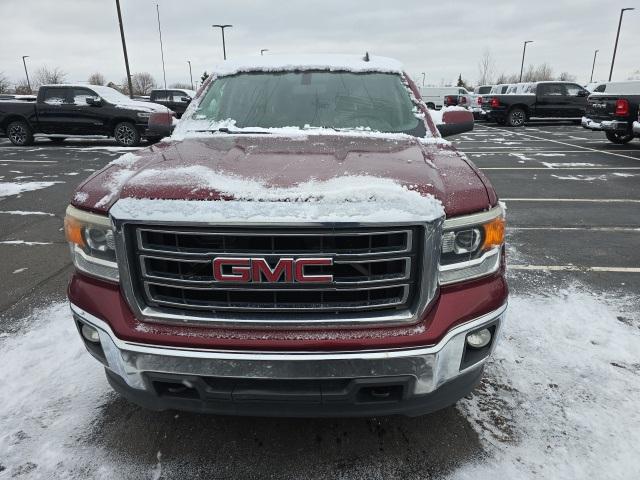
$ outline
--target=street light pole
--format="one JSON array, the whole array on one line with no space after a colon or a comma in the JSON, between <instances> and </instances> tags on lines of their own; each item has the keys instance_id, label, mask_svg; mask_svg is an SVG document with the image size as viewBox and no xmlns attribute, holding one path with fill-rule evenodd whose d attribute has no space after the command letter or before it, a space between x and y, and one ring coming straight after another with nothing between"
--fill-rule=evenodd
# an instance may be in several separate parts
<instances>
[{"instance_id":1,"label":"street light pole","mask_svg":"<svg viewBox=\"0 0 640 480\"><path fill-rule=\"evenodd\" d=\"M224 60L226 60L226 53L225 36L224 32L225 28L228 28L233 26L234 25L226 24L213 24L212 27L221 29L222 36L223 56Z\"/></svg>"},{"instance_id":2,"label":"street light pole","mask_svg":"<svg viewBox=\"0 0 640 480\"><path fill-rule=\"evenodd\" d=\"M269 51L269 49L261 49L260 52L261 56L263 56L263 54L265 51Z\"/></svg>"},{"instance_id":3,"label":"street light pole","mask_svg":"<svg viewBox=\"0 0 640 480\"><path fill-rule=\"evenodd\" d=\"M125 63L126 69L129 92L130 98L133 98L133 91L130 71L127 52L124 32L121 12L119 0L116 0L116 4L120 31L123 49Z\"/></svg>"},{"instance_id":4,"label":"street light pole","mask_svg":"<svg viewBox=\"0 0 640 480\"><path fill-rule=\"evenodd\" d=\"M590 82L591 84L593 81L593 77L595 65L597 55L599 51L597 48L594 53L593 64L591 73Z\"/></svg>"},{"instance_id":5,"label":"street light pole","mask_svg":"<svg viewBox=\"0 0 640 480\"><path fill-rule=\"evenodd\" d=\"M621 24L624 12L628 10L633 10L636 8L624 8L620 10L620 15L619 22L616 37L612 60L611 65L609 77L609 81L613 80L612 79L612 76L615 60L618 43L621 26Z\"/></svg>"},{"instance_id":6,"label":"street light pole","mask_svg":"<svg viewBox=\"0 0 640 480\"><path fill-rule=\"evenodd\" d=\"M422 87L424 87L425 83L426 73L424 72L422 72Z\"/></svg>"},{"instance_id":7,"label":"street light pole","mask_svg":"<svg viewBox=\"0 0 640 480\"><path fill-rule=\"evenodd\" d=\"M533 43L533 41L525 41L524 44L523 49L523 53L521 66L521 70L520 74L519 83L523 82L522 81L523 70L525 57L527 43Z\"/></svg>"},{"instance_id":8,"label":"street light pole","mask_svg":"<svg viewBox=\"0 0 640 480\"><path fill-rule=\"evenodd\" d=\"M29 78L25 59L30 57L28 56L22 56L23 63L25 71L25 73L30 95L32 92L32 91Z\"/></svg>"},{"instance_id":9,"label":"street light pole","mask_svg":"<svg viewBox=\"0 0 640 480\"><path fill-rule=\"evenodd\" d=\"M166 78L165 63L164 61L163 46L161 30L160 16L159 11L159 6L160 5L156 4L157 10L157 16L159 35L161 51L161 56L163 72L164 87L165 91L167 89Z\"/></svg>"},{"instance_id":10,"label":"street light pole","mask_svg":"<svg viewBox=\"0 0 640 480\"><path fill-rule=\"evenodd\" d=\"M191 89L194 90L193 78L192 74L192 70L191 61L187 61L187 62L189 65L190 78L191 84Z\"/></svg>"}]
</instances>

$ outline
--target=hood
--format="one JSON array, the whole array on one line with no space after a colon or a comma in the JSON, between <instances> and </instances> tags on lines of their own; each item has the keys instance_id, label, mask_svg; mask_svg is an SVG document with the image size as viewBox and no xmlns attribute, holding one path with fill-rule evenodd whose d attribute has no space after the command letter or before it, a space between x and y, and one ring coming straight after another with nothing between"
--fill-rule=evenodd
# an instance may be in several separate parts
<instances>
[{"instance_id":1,"label":"hood","mask_svg":"<svg viewBox=\"0 0 640 480\"><path fill-rule=\"evenodd\" d=\"M116 104L116 107L137 110L147 112L165 112L169 109L167 107L159 104L149 102L134 100L133 99L126 102Z\"/></svg>"},{"instance_id":2,"label":"hood","mask_svg":"<svg viewBox=\"0 0 640 480\"><path fill-rule=\"evenodd\" d=\"M393 180L425 195L431 194L443 204L447 217L485 210L496 203L497 199L486 181L465 156L449 145L424 143L413 138L391 139L372 136L310 135L291 137L271 135L215 135L161 143L149 148L125 155L94 174L79 187L72 200L73 206L105 214L119 198L139 198L177 200L206 200L233 199L233 184L223 189L206 178L222 175L259 182L267 187L288 188L313 180L320 182L346 176L372 176Z\"/></svg>"}]
</instances>

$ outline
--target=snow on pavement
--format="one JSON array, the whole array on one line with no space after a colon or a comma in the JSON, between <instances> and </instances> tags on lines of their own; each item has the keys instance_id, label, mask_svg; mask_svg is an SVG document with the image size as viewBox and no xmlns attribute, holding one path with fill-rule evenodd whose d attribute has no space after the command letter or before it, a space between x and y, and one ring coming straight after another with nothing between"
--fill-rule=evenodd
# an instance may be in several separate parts
<instances>
[{"instance_id":1,"label":"snow on pavement","mask_svg":"<svg viewBox=\"0 0 640 480\"><path fill-rule=\"evenodd\" d=\"M640 320L632 306L638 299L594 295L577 286L551 295L512 295L506 324L494 359L488 367L482 384L471 397L460 402L459 407L479 433L488 454L480 458L473 458L450 476L457 480L553 478L633 479L640 470L640 419L637 406L640 390L640 366L637 353L640 349ZM0 476L27 478L158 478L184 466L184 459L162 455L162 468L157 451L146 452L145 458L122 458L89 441L93 425L103 417L103 408L114 399L99 364L86 352L78 336L66 302L56 302L22 320L23 332L0 335L0 425ZM157 463L150 465L148 457L157 457Z\"/></svg>"},{"instance_id":2,"label":"snow on pavement","mask_svg":"<svg viewBox=\"0 0 640 480\"><path fill-rule=\"evenodd\" d=\"M45 182L39 181L32 182L0 182L0 198L13 195L17 195L24 192L37 190L49 187L55 184L64 183L59 181L49 181Z\"/></svg>"},{"instance_id":3,"label":"snow on pavement","mask_svg":"<svg viewBox=\"0 0 640 480\"><path fill-rule=\"evenodd\" d=\"M452 476L455 480L514 479L640 479L640 416L638 405L640 394L640 319L637 306L638 298L601 297L578 286L548 296L512 296L503 335L481 385L470 398L460 402L461 408L477 430L491 456L468 464Z\"/></svg>"}]
</instances>

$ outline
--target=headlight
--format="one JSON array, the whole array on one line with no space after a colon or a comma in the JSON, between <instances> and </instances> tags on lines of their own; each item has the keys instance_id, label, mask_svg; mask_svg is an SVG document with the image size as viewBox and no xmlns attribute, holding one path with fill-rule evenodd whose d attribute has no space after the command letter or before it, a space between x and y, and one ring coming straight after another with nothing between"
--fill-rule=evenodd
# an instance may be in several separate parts
<instances>
[{"instance_id":1,"label":"headlight","mask_svg":"<svg viewBox=\"0 0 640 480\"><path fill-rule=\"evenodd\" d=\"M444 227L440 266L440 285L448 284L478 278L495 272L500 268L502 247L504 243L505 229L504 210L499 206L487 212L449 219L444 222Z\"/></svg>"},{"instance_id":2,"label":"headlight","mask_svg":"<svg viewBox=\"0 0 640 480\"><path fill-rule=\"evenodd\" d=\"M137 116L140 118L148 119L150 117L151 113L149 112L137 112Z\"/></svg>"},{"instance_id":3,"label":"headlight","mask_svg":"<svg viewBox=\"0 0 640 480\"><path fill-rule=\"evenodd\" d=\"M93 276L117 282L119 278L116 256L114 235L111 223L108 217L91 213L69 206L66 212L64 223L65 235L70 246L73 263L78 270Z\"/></svg>"}]
</instances>

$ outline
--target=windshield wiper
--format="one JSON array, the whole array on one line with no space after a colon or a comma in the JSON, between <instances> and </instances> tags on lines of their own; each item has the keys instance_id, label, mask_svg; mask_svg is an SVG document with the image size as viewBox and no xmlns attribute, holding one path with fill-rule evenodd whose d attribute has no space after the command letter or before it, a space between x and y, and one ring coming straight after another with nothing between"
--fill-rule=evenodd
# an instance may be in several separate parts
<instances>
[{"instance_id":1,"label":"windshield wiper","mask_svg":"<svg viewBox=\"0 0 640 480\"><path fill-rule=\"evenodd\" d=\"M229 134L271 134L271 132L265 131L259 131L237 130L231 130L226 127L220 127L222 128L212 129L195 130L195 132L201 133L202 132L217 132Z\"/></svg>"}]
</instances>

